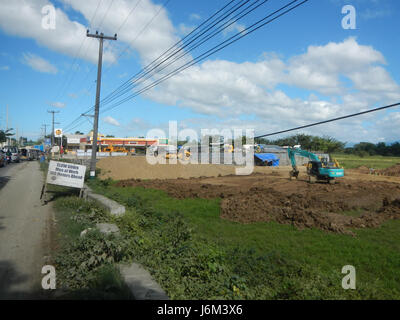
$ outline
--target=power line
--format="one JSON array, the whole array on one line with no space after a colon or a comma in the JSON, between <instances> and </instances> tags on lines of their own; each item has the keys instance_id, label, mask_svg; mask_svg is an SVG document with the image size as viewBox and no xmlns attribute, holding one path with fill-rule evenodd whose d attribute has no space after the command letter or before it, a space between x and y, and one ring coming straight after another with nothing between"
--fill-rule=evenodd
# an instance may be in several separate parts
<instances>
[{"instance_id":1,"label":"power line","mask_svg":"<svg viewBox=\"0 0 400 320\"><path fill-rule=\"evenodd\" d=\"M211 55L223 49L231 44L252 33L262 27L272 22L282 16L290 12L310 0L304 0L296 5L291 7L290 6L300 0L293 0L293 1L284 6L265 17L253 24L249 27L239 32L235 35L222 42L204 53L195 58L191 61L185 64L152 83L129 96L123 99L111 106L102 112L108 111L154 87L160 83L181 72L205 59ZM266 20L279 12L289 7L290 8L282 12L276 16L268 20Z\"/></svg>"},{"instance_id":2,"label":"power line","mask_svg":"<svg viewBox=\"0 0 400 320\"><path fill-rule=\"evenodd\" d=\"M100 26L99 24L98 29L100 29L101 28L104 21L109 12L110 9L114 1L115 0L112 0L110 3L110 4L100 23Z\"/></svg>"},{"instance_id":3,"label":"power line","mask_svg":"<svg viewBox=\"0 0 400 320\"><path fill-rule=\"evenodd\" d=\"M74 66L78 56L87 38L88 37L84 37L84 38L81 42L80 46L74 57L73 61L69 68L68 72L68 77L65 78L64 86L63 84L60 88L60 90L56 97L57 99L55 100L57 100L61 93L67 89L72 81L76 72L73 72L71 78L69 75L71 74L70 72L73 67ZM91 19L89 20L89 24L91 25L96 15L102 0L100 0ZM79 62L77 66L79 69L80 64Z\"/></svg>"},{"instance_id":4,"label":"power line","mask_svg":"<svg viewBox=\"0 0 400 320\"><path fill-rule=\"evenodd\" d=\"M242 6L246 4L250 0L241 0L238 4L231 8L221 16L213 20L209 25L205 25L206 29L205 32L203 27L200 31L201 33L196 35L195 32L199 29L216 15L218 14L227 7L235 1L231 1L190 33L172 46L156 59L152 61L152 62L121 85L111 93L107 97L103 99L102 104L108 100L114 100L112 96L120 96L126 92L125 88L128 88L128 92L133 86L133 84L142 78L147 74L152 71L178 53L184 49L191 43L197 39L223 20ZM161 58L176 47L176 50L166 58L165 58L160 62L158 62ZM136 80L132 82L134 78L138 78ZM183 44L183 47L178 45ZM152 66L153 64L157 64L153 67ZM190 35L193 33L192 37Z\"/></svg>"},{"instance_id":5,"label":"power line","mask_svg":"<svg viewBox=\"0 0 400 320\"><path fill-rule=\"evenodd\" d=\"M152 64L158 60L165 54L175 47L186 38L193 33L212 18L231 4L236 0L231 0L231 1L220 9L209 18L201 24L194 30L192 31L186 36L181 40L176 43L172 46L159 57L151 62L148 66L138 73L139 74L144 70L150 66ZM128 46L128 47L132 45L132 44L145 30L159 13L163 7L165 8L167 4L168 4L170 0L167 0L160 8L152 18L147 24ZM81 117L82 116L79 116L66 126L66 128L68 128L78 122ZM91 112L94 108L94 106L93 106L87 110L84 114ZM117 60L121 57L126 49L126 47L121 54L117 57ZM86 76L84 80L86 80L87 76L91 73L91 69L88 74ZM113 92L106 97L107 98L116 91L114 90ZM103 74L107 72L110 67L108 67ZM127 80L123 85L129 82L131 80ZM93 82L92 87L94 84ZM75 128L76 126L72 127ZM103 102L102 100L101 103Z\"/></svg>"},{"instance_id":6,"label":"power line","mask_svg":"<svg viewBox=\"0 0 400 320\"><path fill-rule=\"evenodd\" d=\"M164 4L160 6L159 10L156 13L148 22L139 32L136 36L122 51L116 59L116 62L131 46L144 32L150 25L159 14L163 8L165 8L171 0L166 0Z\"/></svg>"},{"instance_id":7,"label":"power line","mask_svg":"<svg viewBox=\"0 0 400 320\"><path fill-rule=\"evenodd\" d=\"M268 24L291 11L309 1L305 0L291 7L290 6L294 4L300 0L294 0L277 10L256 22L249 27L239 32L238 33L203 53L180 67L169 73L145 87L139 90L125 98L115 103L115 104L101 111L106 112L152 88L164 81L181 72L193 65L205 59L211 55L221 50L231 44L248 35L262 27ZM281 12L281 11L289 7L291 8ZM277 16L270 19L268 19L275 15ZM280 12L280 14L276 15L276 14ZM111 101L117 99L111 99Z\"/></svg>"},{"instance_id":8,"label":"power line","mask_svg":"<svg viewBox=\"0 0 400 320\"><path fill-rule=\"evenodd\" d=\"M165 0L167 1L163 4L161 6L154 16L152 18L145 26L137 35L134 39L128 46L129 47L149 26L158 15L161 11L170 1L171 0ZM130 12L118 29L119 31L122 27L126 22L128 18L142 0L139 0L136 5L132 8ZM66 126L69 127L75 123L79 120L81 116L80 116L74 120L69 124ZM88 75L91 73L94 67L92 67L86 75L82 82L86 80ZM106 69L103 73L103 75L107 73L113 63L111 65L105 68ZM94 109L94 106L93 106L84 113L87 113ZM115 62L116 61L122 56L124 52L123 52L116 58ZM95 84L93 83L91 87ZM125 47L125 49L123 51L127 49Z\"/></svg>"},{"instance_id":9,"label":"power line","mask_svg":"<svg viewBox=\"0 0 400 320\"><path fill-rule=\"evenodd\" d=\"M123 22L117 30L118 31L115 33L119 34L117 33L121 30L122 26L124 26L127 21L129 17L134 11L141 2L143 0L138 0L134 6L133 6L131 10L128 14Z\"/></svg>"},{"instance_id":10,"label":"power line","mask_svg":"<svg viewBox=\"0 0 400 320\"><path fill-rule=\"evenodd\" d=\"M118 94L114 94L114 97L107 98L110 100L114 100L121 96L139 84L149 79L157 72L159 72L165 69L188 54L190 52L202 45L204 43L223 31L236 22L255 10L259 7L264 4L270 0L265 0L263 1L253 8L250 8L259 2L261 0L258 0L248 6L238 13L228 21L223 24L219 27L211 35L207 35L205 39L200 39L200 43L196 43L189 47L189 49L184 52L183 49L201 36L203 35L217 24L223 20L223 19L214 24L205 31L176 51L152 68L144 73L141 77L133 81L121 91L121 89ZM167 64L158 69L158 67L175 55L181 51L183 51L182 53ZM247 1L241 5L228 15L228 16L232 13L237 10L243 5L247 3ZM104 102L108 101L106 97L103 101Z\"/></svg>"},{"instance_id":11,"label":"power line","mask_svg":"<svg viewBox=\"0 0 400 320\"><path fill-rule=\"evenodd\" d=\"M386 109L391 108L398 106L400 106L400 102L382 107L375 108L373 109L360 112L348 115L335 118L310 124L290 129L280 131L262 135L254 137L254 139L269 136L275 135L288 132L306 128L322 124L336 121L361 115L374 112L379 111Z\"/></svg>"}]
</instances>

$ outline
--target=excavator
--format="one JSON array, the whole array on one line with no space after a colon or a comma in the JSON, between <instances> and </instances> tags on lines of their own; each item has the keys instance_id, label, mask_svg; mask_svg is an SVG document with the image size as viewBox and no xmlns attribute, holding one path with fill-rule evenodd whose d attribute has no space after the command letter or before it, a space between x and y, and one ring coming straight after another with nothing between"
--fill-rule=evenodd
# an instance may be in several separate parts
<instances>
[{"instance_id":1,"label":"excavator","mask_svg":"<svg viewBox=\"0 0 400 320\"><path fill-rule=\"evenodd\" d=\"M336 160L334 163L329 163L326 161L322 162L318 156L308 151L293 147L293 148L290 147L287 149L289 158L291 162L293 170L290 173L290 179L294 178L298 179L299 171L296 162L295 155L309 158L310 160L307 165L307 171L309 178L309 182L313 183L317 181L324 181L330 184L335 184L336 180L334 179L344 176L344 169L340 167Z\"/></svg>"}]
</instances>

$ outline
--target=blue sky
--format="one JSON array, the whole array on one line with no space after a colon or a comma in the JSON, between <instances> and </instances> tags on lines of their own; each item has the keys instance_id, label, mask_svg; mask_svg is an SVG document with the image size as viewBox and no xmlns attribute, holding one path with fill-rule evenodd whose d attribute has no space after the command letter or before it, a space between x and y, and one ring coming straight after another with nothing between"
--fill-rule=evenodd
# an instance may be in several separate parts
<instances>
[{"instance_id":1,"label":"blue sky","mask_svg":"<svg viewBox=\"0 0 400 320\"><path fill-rule=\"evenodd\" d=\"M257 134L272 132L400 101L400 63L398 58L399 44L397 37L400 23L396 17L400 4L397 0L351 0L310 0L308 3L228 47L154 89L111 110L100 114L100 132L120 136L145 135L148 130L156 127L167 128L169 120L177 120L179 128L229 128L253 128ZM89 119L82 118L73 125L68 125L94 104L98 41L84 37L88 26L93 33L98 28L109 36L118 31L118 41L106 41L105 48L101 96L105 97L188 32L229 1L216 1L170 0L165 7L159 7L166 1L134 0L95 0L91 1L65 0L16 0L12 1L0 1L0 35L2 46L0 50L0 128L6 126L6 104L9 109L9 127L18 128L20 134L34 139L40 136L42 124L51 124L50 110L61 111L56 116L57 126L69 132L79 130L87 133L92 127ZM368 141L397 141L400 122L399 108L388 111L308 129L300 132L319 135L329 135L347 142ZM251 24L288 1L270 0L226 32L192 53L193 57ZM342 29L342 7L347 4L353 5L356 10L356 30ZM55 30L42 29L42 7L50 4L56 7Z\"/></svg>"}]
</instances>

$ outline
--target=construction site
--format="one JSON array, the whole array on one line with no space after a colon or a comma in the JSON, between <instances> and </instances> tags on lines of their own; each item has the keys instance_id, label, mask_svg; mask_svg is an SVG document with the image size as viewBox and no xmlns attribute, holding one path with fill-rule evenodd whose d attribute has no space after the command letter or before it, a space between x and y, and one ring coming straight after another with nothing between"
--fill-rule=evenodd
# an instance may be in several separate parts
<instances>
[{"instance_id":1,"label":"construction site","mask_svg":"<svg viewBox=\"0 0 400 320\"><path fill-rule=\"evenodd\" d=\"M395 12L400 11L400 1L362 1L264 0L186 1L180 0L18 0L0 4L0 36L5 44L1 57L0 72L3 76L0 117L0 299L109 300L156 300L145 307L146 318L190 318L215 318L221 314L253 320L269 311L269 302L252 314L242 300L400 300L400 82L399 45L387 31L400 28ZM194 304L193 300L214 302Z\"/></svg>"},{"instance_id":2,"label":"construction site","mask_svg":"<svg viewBox=\"0 0 400 320\"><path fill-rule=\"evenodd\" d=\"M189 198L221 198L221 218L241 223L249 223L274 221L284 224L291 224L300 229L309 228L317 228L330 232L352 234L351 228L373 228L379 226L388 219L400 219L400 164L381 170L375 171L372 175L369 168L347 169L344 177L340 178L332 185L323 181L314 183L309 183L306 165L301 167L298 179L290 179L291 166L270 167L266 166L256 166L250 176L239 176L234 174L235 166L208 164L167 164L149 165L144 157L116 157L99 160L98 165L101 171L100 178L118 180L118 186L123 187L131 186L162 190L172 197L180 199ZM357 212L350 216L349 212Z\"/></svg>"}]
</instances>

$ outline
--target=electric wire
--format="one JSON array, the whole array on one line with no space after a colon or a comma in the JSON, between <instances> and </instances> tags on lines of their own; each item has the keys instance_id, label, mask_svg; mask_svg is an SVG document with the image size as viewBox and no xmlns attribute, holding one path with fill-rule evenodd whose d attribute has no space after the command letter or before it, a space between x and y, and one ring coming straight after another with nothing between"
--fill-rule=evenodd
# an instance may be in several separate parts
<instances>
[{"instance_id":1,"label":"electric wire","mask_svg":"<svg viewBox=\"0 0 400 320\"><path fill-rule=\"evenodd\" d=\"M368 110L339 117L327 120L317 122L301 126L294 128L284 130L266 134L253 137L255 138L253 139L261 138L269 136L276 135L288 132L306 128L323 124L336 121L358 116L369 113L380 111L385 109L392 108L398 106L400 106L400 102L393 104Z\"/></svg>"}]
</instances>

